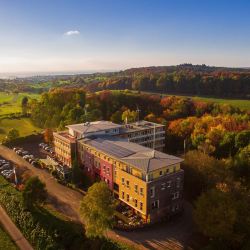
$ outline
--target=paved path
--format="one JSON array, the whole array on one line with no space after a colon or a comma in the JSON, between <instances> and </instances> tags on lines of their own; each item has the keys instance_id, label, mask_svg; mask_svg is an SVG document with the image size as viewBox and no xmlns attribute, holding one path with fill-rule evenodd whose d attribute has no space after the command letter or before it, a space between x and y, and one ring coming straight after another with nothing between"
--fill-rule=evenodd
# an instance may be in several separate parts
<instances>
[{"instance_id":1,"label":"paved path","mask_svg":"<svg viewBox=\"0 0 250 250\"><path fill-rule=\"evenodd\" d=\"M18 247L22 250L33 250L33 248L30 244L24 237L20 231L12 221L0 204L0 223L9 234Z\"/></svg>"},{"instance_id":2,"label":"paved path","mask_svg":"<svg viewBox=\"0 0 250 250\"><path fill-rule=\"evenodd\" d=\"M160 250L164 249L179 250L184 249L186 241L192 233L193 227L191 212L192 210L190 205L186 202L185 207L185 211L183 215L175 220L164 224L156 225L152 227L132 232L124 232L115 230L108 232L108 236L119 241L122 241L135 246L136 249L145 249ZM44 170L35 168L9 148L0 145L0 156L17 164L19 167L28 169L32 175L37 175L42 181L46 183L46 187L57 210L63 213L75 221L80 221L79 210L80 201L83 195L78 192L57 183L51 175Z\"/></svg>"}]
</instances>

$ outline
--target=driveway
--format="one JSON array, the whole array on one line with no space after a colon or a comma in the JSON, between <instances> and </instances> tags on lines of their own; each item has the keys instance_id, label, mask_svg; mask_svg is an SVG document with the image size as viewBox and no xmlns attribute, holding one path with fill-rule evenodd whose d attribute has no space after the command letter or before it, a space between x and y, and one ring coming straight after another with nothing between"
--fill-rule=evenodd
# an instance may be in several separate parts
<instances>
[{"instance_id":1,"label":"driveway","mask_svg":"<svg viewBox=\"0 0 250 250\"><path fill-rule=\"evenodd\" d=\"M108 232L108 236L116 240L125 242L136 246L136 249L151 249L155 250L168 249L175 250L184 249L185 243L192 233L193 231L193 226L191 212L192 214L192 209L189 203L185 203L185 207L183 215L181 217L177 218L170 222L153 226L152 227L131 232L126 232L115 230ZM0 156L15 163L17 165L22 168L27 168L32 175L37 175L46 185L48 192L53 200L53 203L58 211L62 212L73 220L80 221L79 212L80 200L82 199L83 195L78 192L57 183L51 175L44 170L35 168L18 155L12 150L0 144Z\"/></svg>"}]
</instances>

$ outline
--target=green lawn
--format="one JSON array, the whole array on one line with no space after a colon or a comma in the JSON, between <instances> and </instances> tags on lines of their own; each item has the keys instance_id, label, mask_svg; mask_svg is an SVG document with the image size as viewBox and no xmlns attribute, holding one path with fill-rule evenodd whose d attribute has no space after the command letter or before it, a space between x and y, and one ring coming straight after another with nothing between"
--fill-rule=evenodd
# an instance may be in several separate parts
<instances>
[{"instance_id":1,"label":"green lawn","mask_svg":"<svg viewBox=\"0 0 250 250\"><path fill-rule=\"evenodd\" d=\"M206 97L192 96L188 96L195 100L199 100L207 102L213 102L221 104L229 104L231 105L239 108L242 109L250 110L250 100L232 99L228 99L212 98Z\"/></svg>"},{"instance_id":2,"label":"green lawn","mask_svg":"<svg viewBox=\"0 0 250 250\"><path fill-rule=\"evenodd\" d=\"M172 96L187 97L191 98L195 100L199 100L207 102L213 102L221 104L229 104L231 105L239 108L242 109L250 110L250 100L236 99L231 99L215 98L211 97L193 96L187 96L181 95L175 94L177 95L169 94L164 94L164 93L161 95L166 96ZM141 93L155 94L159 94L161 93L149 92L142 91ZM134 91L132 92L137 92L135 91Z\"/></svg>"},{"instance_id":3,"label":"green lawn","mask_svg":"<svg viewBox=\"0 0 250 250\"><path fill-rule=\"evenodd\" d=\"M9 236L0 225L0 250L16 250L18 249L14 242L12 240Z\"/></svg>"},{"instance_id":4,"label":"green lawn","mask_svg":"<svg viewBox=\"0 0 250 250\"><path fill-rule=\"evenodd\" d=\"M19 119L6 119L0 120L0 141L5 137L10 129L14 128L18 130L20 134L20 136L26 136L31 134L36 133L41 131L41 129L34 126L29 118L21 118Z\"/></svg>"},{"instance_id":5,"label":"green lawn","mask_svg":"<svg viewBox=\"0 0 250 250\"><path fill-rule=\"evenodd\" d=\"M27 93L14 93L0 92L0 116L15 113L17 113L22 111L21 106L22 98L26 96L29 98L33 99L37 99L41 96L39 94Z\"/></svg>"}]
</instances>

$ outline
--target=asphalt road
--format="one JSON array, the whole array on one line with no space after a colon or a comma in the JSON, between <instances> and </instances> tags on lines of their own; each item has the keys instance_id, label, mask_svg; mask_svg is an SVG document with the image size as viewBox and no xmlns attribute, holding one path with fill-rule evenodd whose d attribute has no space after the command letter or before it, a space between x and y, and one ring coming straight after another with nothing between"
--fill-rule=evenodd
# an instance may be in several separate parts
<instances>
[{"instance_id":1,"label":"asphalt road","mask_svg":"<svg viewBox=\"0 0 250 250\"><path fill-rule=\"evenodd\" d=\"M136 249L169 250L167 249L176 250L180 250L185 248L185 244L193 231L193 223L191 217L192 209L190 205L186 203L183 215L170 222L131 232L127 232L114 230L108 232L108 236L116 240L125 242L129 244L134 245ZM0 144L0 156L17 164L19 167L28 169L32 175L37 175L42 181L46 183L46 187L56 209L75 221L80 221L79 210L80 200L82 199L83 195L78 192L57 183L51 175L44 170L35 168L10 149Z\"/></svg>"},{"instance_id":2,"label":"asphalt road","mask_svg":"<svg viewBox=\"0 0 250 250\"><path fill-rule=\"evenodd\" d=\"M33 250L33 248L30 244L24 237L20 231L12 221L7 214L0 204L0 223L9 234L18 247L22 250Z\"/></svg>"}]
</instances>

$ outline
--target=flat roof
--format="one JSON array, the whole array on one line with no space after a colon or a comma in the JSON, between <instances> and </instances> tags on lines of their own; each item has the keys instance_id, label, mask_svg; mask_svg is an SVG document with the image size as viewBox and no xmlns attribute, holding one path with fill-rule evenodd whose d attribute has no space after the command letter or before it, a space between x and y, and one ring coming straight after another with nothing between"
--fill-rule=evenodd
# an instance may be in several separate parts
<instances>
[{"instance_id":1,"label":"flat roof","mask_svg":"<svg viewBox=\"0 0 250 250\"><path fill-rule=\"evenodd\" d=\"M148 129L153 129L154 127L156 128L163 127L166 125L156 123L143 120L141 120L137 122L129 123L127 124L122 126L122 130L121 133L123 133L134 132L143 130Z\"/></svg>"},{"instance_id":2,"label":"flat roof","mask_svg":"<svg viewBox=\"0 0 250 250\"><path fill-rule=\"evenodd\" d=\"M103 121L88 122L79 124L75 124L66 126L66 127L82 134L87 133L97 132L102 131L109 129L114 129L122 127L122 125L116 124L112 122L108 121L105 121L101 120Z\"/></svg>"},{"instance_id":3,"label":"flat roof","mask_svg":"<svg viewBox=\"0 0 250 250\"><path fill-rule=\"evenodd\" d=\"M64 139L71 142L71 143L75 143L76 141L75 137L71 136L68 132L69 131L62 131L60 132L53 132L53 135L62 139Z\"/></svg>"},{"instance_id":4,"label":"flat roof","mask_svg":"<svg viewBox=\"0 0 250 250\"><path fill-rule=\"evenodd\" d=\"M79 139L80 144L81 142L97 149L126 163L133 166L138 169L145 173L148 173L161 168L179 163L183 161L183 159L175 156L166 154L131 142L115 137L106 136L104 137L95 137L97 138L92 137L80 140Z\"/></svg>"}]
</instances>

